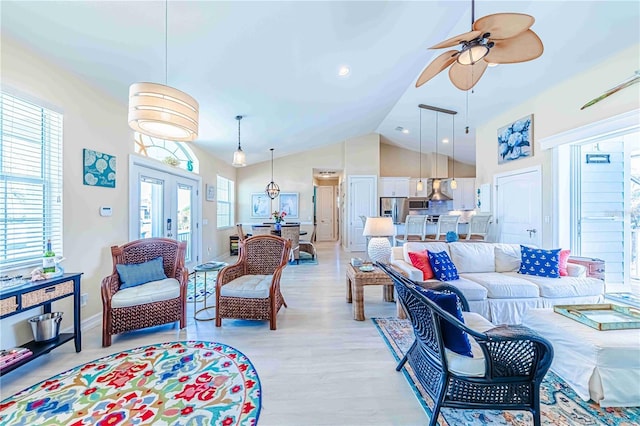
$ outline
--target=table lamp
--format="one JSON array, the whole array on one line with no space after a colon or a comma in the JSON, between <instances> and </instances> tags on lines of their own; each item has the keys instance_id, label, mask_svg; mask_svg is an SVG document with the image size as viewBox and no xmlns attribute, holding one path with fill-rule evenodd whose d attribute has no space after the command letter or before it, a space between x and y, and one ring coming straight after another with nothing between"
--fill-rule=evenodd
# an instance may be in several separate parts
<instances>
[{"instance_id":1,"label":"table lamp","mask_svg":"<svg viewBox=\"0 0 640 426\"><path fill-rule=\"evenodd\" d=\"M363 233L364 236L372 237L368 245L368 255L372 262L376 262L389 263L391 255L391 246L387 237L394 235L394 225L390 217L367 217Z\"/></svg>"}]
</instances>

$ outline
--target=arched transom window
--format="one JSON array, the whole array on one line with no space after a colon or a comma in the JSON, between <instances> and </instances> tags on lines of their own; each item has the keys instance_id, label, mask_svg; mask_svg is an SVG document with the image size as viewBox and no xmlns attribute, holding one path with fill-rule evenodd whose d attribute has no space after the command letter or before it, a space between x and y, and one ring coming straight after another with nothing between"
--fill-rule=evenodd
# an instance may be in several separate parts
<instances>
[{"instance_id":1,"label":"arched transom window","mask_svg":"<svg viewBox=\"0 0 640 426\"><path fill-rule=\"evenodd\" d=\"M141 155L161 161L166 164L196 173L199 173L199 163L197 158L187 144L153 137L136 132L134 133L135 142L135 152Z\"/></svg>"}]
</instances>

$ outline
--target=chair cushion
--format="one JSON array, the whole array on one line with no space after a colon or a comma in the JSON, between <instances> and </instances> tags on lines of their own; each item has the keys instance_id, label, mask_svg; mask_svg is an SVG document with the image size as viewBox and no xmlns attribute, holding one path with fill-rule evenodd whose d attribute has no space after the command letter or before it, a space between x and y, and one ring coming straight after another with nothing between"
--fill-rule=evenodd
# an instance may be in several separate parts
<instances>
[{"instance_id":1,"label":"chair cushion","mask_svg":"<svg viewBox=\"0 0 640 426\"><path fill-rule=\"evenodd\" d=\"M411 260L411 264L422 271L423 275L422 279L426 280L434 278L434 274L429 261L428 255L428 251L426 250L420 252L409 252L408 254Z\"/></svg>"},{"instance_id":2,"label":"chair cushion","mask_svg":"<svg viewBox=\"0 0 640 426\"><path fill-rule=\"evenodd\" d=\"M550 298L559 298L603 295L605 291L605 286L604 281L595 278L587 277L574 277L568 276L559 278L551 278L527 275L527 276L520 275L521 279L525 279L536 285L539 289L539 293L541 297ZM508 273L508 275L516 275L516 273Z\"/></svg>"},{"instance_id":3,"label":"chair cushion","mask_svg":"<svg viewBox=\"0 0 640 426\"><path fill-rule=\"evenodd\" d=\"M460 329L454 325L443 319L440 323L443 341L446 348L458 354L468 357L473 357L468 336ZM457 302L458 298L457 295L450 293L444 293L430 290L417 286L418 290L442 309L464 323L464 318Z\"/></svg>"},{"instance_id":4,"label":"chair cushion","mask_svg":"<svg viewBox=\"0 0 640 426\"><path fill-rule=\"evenodd\" d=\"M456 280L459 278L456 267L451 260L446 252L436 252L428 251L429 260L433 271L436 278L441 281L447 281Z\"/></svg>"},{"instance_id":5,"label":"chair cushion","mask_svg":"<svg viewBox=\"0 0 640 426\"><path fill-rule=\"evenodd\" d=\"M259 298L261 299L268 298L273 275L243 275L222 286L220 291L220 295L226 297L251 298Z\"/></svg>"},{"instance_id":6,"label":"chair cushion","mask_svg":"<svg viewBox=\"0 0 640 426\"><path fill-rule=\"evenodd\" d=\"M114 294L111 300L112 308L121 308L174 299L180 297L180 286L178 281L174 278L166 278L161 280L153 281L143 284L123 289L122 288Z\"/></svg>"},{"instance_id":7,"label":"chair cushion","mask_svg":"<svg viewBox=\"0 0 640 426\"><path fill-rule=\"evenodd\" d=\"M482 377L485 375L485 358L481 348L473 337L469 339L473 357L464 356L447 349L445 350L445 354L448 364L448 370L453 373L461 376ZM477 313L469 312L463 312L462 314L466 325L473 330L482 333L496 326Z\"/></svg>"},{"instance_id":8,"label":"chair cushion","mask_svg":"<svg viewBox=\"0 0 640 426\"><path fill-rule=\"evenodd\" d=\"M524 277L515 273L502 273L493 272L489 273L462 274L463 277L487 288L487 298L499 299L536 298L540 296L540 292L538 286L528 280L528 276Z\"/></svg>"},{"instance_id":9,"label":"chair cushion","mask_svg":"<svg viewBox=\"0 0 640 426\"><path fill-rule=\"evenodd\" d=\"M495 272L514 272L519 270L521 262L521 255L520 246L515 244L510 244L498 243L494 244L495 266Z\"/></svg>"},{"instance_id":10,"label":"chair cushion","mask_svg":"<svg viewBox=\"0 0 640 426\"><path fill-rule=\"evenodd\" d=\"M149 261L137 264L116 264L116 269L119 275L121 284L119 289L124 289L140 285L154 281L162 280L167 278L163 266L163 257L158 257Z\"/></svg>"},{"instance_id":11,"label":"chair cushion","mask_svg":"<svg viewBox=\"0 0 640 426\"><path fill-rule=\"evenodd\" d=\"M559 255L560 249L555 249L549 250L529 248L521 245L521 263L519 273L529 275L533 275L552 278L559 278Z\"/></svg>"},{"instance_id":12,"label":"chair cushion","mask_svg":"<svg viewBox=\"0 0 640 426\"><path fill-rule=\"evenodd\" d=\"M567 269L568 265L568 261L571 251L572 250L566 249L565 250L561 250L559 254L559 275L562 276L568 276L569 274Z\"/></svg>"},{"instance_id":13,"label":"chair cushion","mask_svg":"<svg viewBox=\"0 0 640 426\"><path fill-rule=\"evenodd\" d=\"M491 244L469 243L461 242L454 242L449 244L449 250L451 258L459 273L495 272L495 261L494 246Z\"/></svg>"},{"instance_id":14,"label":"chair cushion","mask_svg":"<svg viewBox=\"0 0 640 426\"><path fill-rule=\"evenodd\" d=\"M448 281L447 284L454 286L460 290L467 301L481 301L486 300L488 296L488 292L486 288L479 284L463 277L456 280ZM435 281L436 284L439 281Z\"/></svg>"}]
</instances>

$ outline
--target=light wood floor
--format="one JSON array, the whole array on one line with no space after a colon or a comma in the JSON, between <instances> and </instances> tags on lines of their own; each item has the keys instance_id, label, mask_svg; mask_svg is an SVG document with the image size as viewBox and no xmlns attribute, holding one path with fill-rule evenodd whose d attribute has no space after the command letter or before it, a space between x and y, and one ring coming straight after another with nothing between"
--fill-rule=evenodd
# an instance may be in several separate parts
<instances>
[{"instance_id":1,"label":"light wood floor","mask_svg":"<svg viewBox=\"0 0 640 426\"><path fill-rule=\"evenodd\" d=\"M101 331L99 327L83 332L83 351L76 355L72 341L1 378L0 391L3 398L70 368L108 354L135 347L159 342L194 339L220 342L232 346L247 355L257 369L262 384L263 402L259 425L425 425L428 420L402 373L395 372L396 363L370 318L395 316L395 304L382 301L382 286L365 287L365 322L352 320L352 306L345 301L345 268L351 256L334 243L317 243L319 265L287 266L281 280L282 292L289 307L280 311L276 331L270 331L267 322L224 320L222 328L216 328L213 321L193 321L193 307L189 303L187 328L181 331L174 324L115 336L111 348L101 349ZM228 261L235 262L235 256Z\"/></svg>"}]
</instances>

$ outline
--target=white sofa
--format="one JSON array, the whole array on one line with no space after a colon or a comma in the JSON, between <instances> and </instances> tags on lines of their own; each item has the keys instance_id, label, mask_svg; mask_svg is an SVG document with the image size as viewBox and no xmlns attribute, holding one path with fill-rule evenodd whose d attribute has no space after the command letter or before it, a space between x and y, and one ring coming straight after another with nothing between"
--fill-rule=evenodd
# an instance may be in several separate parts
<instances>
[{"instance_id":1,"label":"white sofa","mask_svg":"<svg viewBox=\"0 0 640 426\"><path fill-rule=\"evenodd\" d=\"M406 273L413 281L424 282L422 271L412 266L408 253L426 250L437 252L445 251L456 266L460 279L446 282L459 288L469 303L470 310L480 314L495 324L520 324L526 308L547 308L563 304L587 304L603 302L605 289L604 281L586 276L586 268L581 265L569 263L567 268L569 276L550 278L522 274L518 273L521 258L520 245L478 242L455 242L451 243L435 242L409 242L400 247L393 247L391 263ZM439 283L436 279L427 281Z\"/></svg>"}]
</instances>

